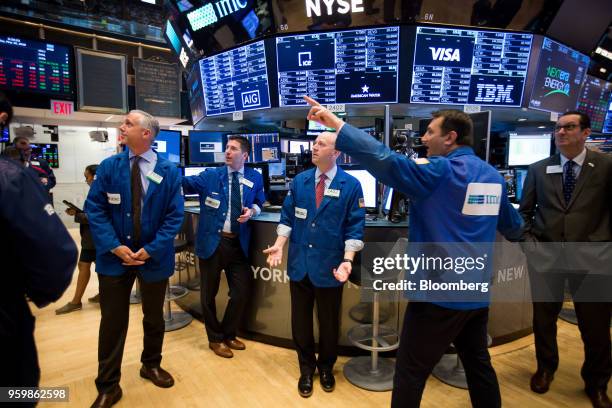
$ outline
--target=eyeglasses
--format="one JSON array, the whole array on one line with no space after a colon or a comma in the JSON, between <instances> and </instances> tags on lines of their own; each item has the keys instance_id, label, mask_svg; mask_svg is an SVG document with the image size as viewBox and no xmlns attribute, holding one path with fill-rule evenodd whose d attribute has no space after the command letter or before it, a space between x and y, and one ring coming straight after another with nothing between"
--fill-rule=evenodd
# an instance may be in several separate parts
<instances>
[{"instance_id":1,"label":"eyeglasses","mask_svg":"<svg viewBox=\"0 0 612 408\"><path fill-rule=\"evenodd\" d=\"M581 126L573 123L569 123L571 124L563 125L557 125L554 127L554 131L558 133L559 132L563 129L566 131L572 131L577 128Z\"/></svg>"}]
</instances>

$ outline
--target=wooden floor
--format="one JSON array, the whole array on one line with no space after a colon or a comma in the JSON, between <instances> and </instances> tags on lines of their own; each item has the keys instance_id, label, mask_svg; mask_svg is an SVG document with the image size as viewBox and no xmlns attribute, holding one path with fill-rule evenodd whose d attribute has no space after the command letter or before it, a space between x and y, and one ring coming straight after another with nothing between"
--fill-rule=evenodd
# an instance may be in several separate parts
<instances>
[{"instance_id":1,"label":"wooden floor","mask_svg":"<svg viewBox=\"0 0 612 408\"><path fill-rule=\"evenodd\" d=\"M169 389L162 389L139 377L140 355L142 348L142 313L139 305L132 305L130 326L123 360L121 386L125 395L116 407L246 407L250 408L265 407L385 407L390 405L391 392L368 392L352 385L342 376L342 368L348 358L340 357L336 367L337 386L333 393L324 393L316 382L313 396L307 400L299 397L296 387L299 372L295 351L246 340L247 350L236 352L234 359L223 359L214 355L209 349L202 323L195 321L182 330L165 334L162 366L174 375L176 385ZM69 301L73 294L76 277L75 273L72 285L60 301L41 310L33 308L36 319L36 337L42 374L41 386L69 386L70 400L66 407L88 407L97 395L94 381L97 371L97 343L100 314L98 305L85 303L87 298L97 293L97 280L93 276L84 297L83 310L56 317L53 310ZM491 349L494 364L500 383L504 407L516 408L539 407L551 408L566 407L578 408L590 407L579 372L583 357L582 345L577 327L559 320L559 343L561 362L550 391L542 396L529 391L529 378L535 366L533 336ZM422 407L449 408L470 406L467 391L448 386L431 377L424 392ZM62 407L60 403L44 403L39 406Z\"/></svg>"}]
</instances>

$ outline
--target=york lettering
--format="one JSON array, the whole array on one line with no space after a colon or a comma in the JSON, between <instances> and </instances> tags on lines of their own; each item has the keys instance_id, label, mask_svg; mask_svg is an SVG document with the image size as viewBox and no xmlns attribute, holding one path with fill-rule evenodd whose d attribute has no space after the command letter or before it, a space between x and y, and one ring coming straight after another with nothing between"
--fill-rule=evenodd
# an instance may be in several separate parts
<instances>
[{"instance_id":1,"label":"york lettering","mask_svg":"<svg viewBox=\"0 0 612 408\"><path fill-rule=\"evenodd\" d=\"M460 53L459 49L445 48L429 47L432 54L432 59L438 61L455 61L460 62Z\"/></svg>"},{"instance_id":2,"label":"york lettering","mask_svg":"<svg viewBox=\"0 0 612 408\"><path fill-rule=\"evenodd\" d=\"M363 0L306 0L306 13L309 18L314 15L319 17L323 14L330 16L334 14L334 4L338 4L337 13L342 14L364 12Z\"/></svg>"},{"instance_id":3,"label":"york lettering","mask_svg":"<svg viewBox=\"0 0 612 408\"><path fill-rule=\"evenodd\" d=\"M505 103L510 104L515 103L511 96L512 92L514 88L514 85L508 85L498 84L496 85L492 84L488 84L479 83L477 86L477 95L475 98L475 102L493 103Z\"/></svg>"}]
</instances>

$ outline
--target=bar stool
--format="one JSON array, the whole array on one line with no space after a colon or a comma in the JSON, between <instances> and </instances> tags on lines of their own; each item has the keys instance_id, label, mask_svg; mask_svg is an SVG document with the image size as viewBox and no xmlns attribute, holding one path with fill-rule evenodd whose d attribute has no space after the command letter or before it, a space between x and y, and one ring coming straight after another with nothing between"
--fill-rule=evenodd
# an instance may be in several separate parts
<instances>
[{"instance_id":1,"label":"bar stool","mask_svg":"<svg viewBox=\"0 0 612 408\"><path fill-rule=\"evenodd\" d=\"M433 368L432 375L439 380L447 384L457 388L468 389L467 381L463 365L458 353L451 354L444 354L438 364ZM491 336L487 333L487 347L491 347L492 341ZM451 343L453 347L455 346Z\"/></svg>"},{"instance_id":2,"label":"bar stool","mask_svg":"<svg viewBox=\"0 0 612 408\"><path fill-rule=\"evenodd\" d=\"M172 312L172 307L171 302L180 298L186 295L187 291L182 294L174 294L171 290L171 286L168 281L166 289L165 302L164 307L164 311L165 331L167 332L177 330L182 328L190 324L193 318L189 313L183 312Z\"/></svg>"},{"instance_id":3,"label":"bar stool","mask_svg":"<svg viewBox=\"0 0 612 408\"><path fill-rule=\"evenodd\" d=\"M140 287L138 279L135 279L135 286L134 291L131 292L130 297L130 304L137 304L141 303L142 299L141 296Z\"/></svg>"},{"instance_id":4,"label":"bar stool","mask_svg":"<svg viewBox=\"0 0 612 408\"><path fill-rule=\"evenodd\" d=\"M373 391L387 391L392 389L395 364L391 359L381 358L377 355L381 352L396 350L399 346L399 334L394 329L380 325L380 291L373 290L372 311L372 324L361 324L349 330L347 335L351 343L360 349L370 351L370 356L363 356L351 358L344 366L343 371L347 380L358 387ZM396 254L405 253L407 244L407 238L400 238L395 244L388 256L393 258ZM384 282L396 281L400 270L386 272L375 278ZM368 278L370 284L374 279ZM374 289L367 284L368 289Z\"/></svg>"},{"instance_id":5,"label":"bar stool","mask_svg":"<svg viewBox=\"0 0 612 408\"><path fill-rule=\"evenodd\" d=\"M186 252L188 245L187 241L180 238L174 239L174 251L175 255L178 254L178 262L175 263L175 270L178 274L177 285L170 285L169 289L175 299L180 298L184 296L188 293L188 289L180 285L182 284L181 271L186 270L189 277L189 268L188 263L186 257Z\"/></svg>"}]
</instances>

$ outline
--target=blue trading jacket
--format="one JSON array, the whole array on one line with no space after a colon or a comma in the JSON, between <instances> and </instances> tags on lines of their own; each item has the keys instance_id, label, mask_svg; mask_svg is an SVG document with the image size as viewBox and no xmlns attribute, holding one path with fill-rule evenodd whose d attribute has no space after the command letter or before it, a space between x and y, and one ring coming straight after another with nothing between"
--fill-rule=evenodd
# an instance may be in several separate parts
<instances>
[{"instance_id":1,"label":"blue trading jacket","mask_svg":"<svg viewBox=\"0 0 612 408\"><path fill-rule=\"evenodd\" d=\"M219 244L223 227L229 208L229 182L227 166L209 169L195 176L183 177L182 182L184 194L199 194L200 206L200 215L196 239L196 254L199 258L206 259L213 255ZM265 196L263 188L263 179L260 173L251 168L244 167L244 178L252 183L252 187L241 182L242 194L242 206L250 208L255 204L261 209L265 200ZM251 222L240 223L239 239L244 253L248 258L251 230Z\"/></svg>"},{"instance_id":2,"label":"blue trading jacket","mask_svg":"<svg viewBox=\"0 0 612 408\"><path fill-rule=\"evenodd\" d=\"M154 171L162 178L160 184L150 181L144 201L141 217L141 243L137 248L132 241L133 225L131 208L130 163L127 150L102 161L96 173L96 178L90 189L85 206L96 249L96 271L102 275L119 276L130 270L140 270L145 281L150 282L160 281L174 274L174 238L181 228L184 214L183 198L180 193L181 174L176 165L158 155L158 159ZM121 245L125 245L136 251L142 246L151 257L142 266L126 268L119 257L109 251Z\"/></svg>"},{"instance_id":3,"label":"blue trading jacket","mask_svg":"<svg viewBox=\"0 0 612 408\"><path fill-rule=\"evenodd\" d=\"M359 205L364 196L359 181L338 167L336 174L328 189L339 190L339 197L325 195L318 209L316 208L315 187L315 169L306 170L295 177L290 193L285 199L282 209L280 223L292 228L288 247L288 273L291 280L300 281L307 275L315 287L336 287L343 284L336 280L332 272L342 262L346 240L362 240L365 223L365 208Z\"/></svg>"},{"instance_id":4,"label":"blue trading jacket","mask_svg":"<svg viewBox=\"0 0 612 408\"><path fill-rule=\"evenodd\" d=\"M503 178L494 168L478 158L470 147L461 147L444 156L438 156L425 159L413 160L394 152L365 133L345 123L339 133L336 143L336 148L353 157L381 182L406 194L411 200L409 241L415 243L495 243L496 230L509 239L519 239L522 227L522 219L514 207L509 203ZM442 306L454 309L472 309L487 306L489 302L433 302ZM485 195L493 197L497 205L487 204L486 200L481 202ZM488 273L490 278L490 267Z\"/></svg>"}]
</instances>

